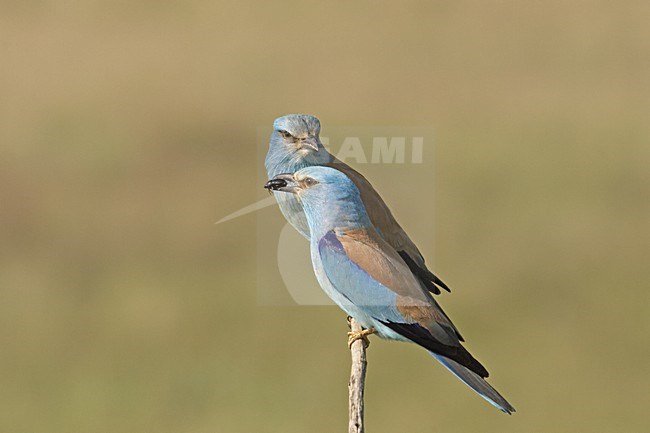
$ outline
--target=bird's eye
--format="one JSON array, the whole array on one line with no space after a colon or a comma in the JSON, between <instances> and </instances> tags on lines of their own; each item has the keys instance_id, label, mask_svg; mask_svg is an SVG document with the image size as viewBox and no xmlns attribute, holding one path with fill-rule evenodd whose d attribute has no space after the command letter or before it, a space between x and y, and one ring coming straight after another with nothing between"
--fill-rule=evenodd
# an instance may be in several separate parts
<instances>
[{"instance_id":1,"label":"bird's eye","mask_svg":"<svg viewBox=\"0 0 650 433\"><path fill-rule=\"evenodd\" d=\"M303 181L306 186L309 187L310 187L318 183L319 182L314 179L309 177L306 177Z\"/></svg>"},{"instance_id":2,"label":"bird's eye","mask_svg":"<svg viewBox=\"0 0 650 433\"><path fill-rule=\"evenodd\" d=\"M282 137L286 139L292 137L291 133L285 130L279 130L280 135L282 135Z\"/></svg>"}]
</instances>

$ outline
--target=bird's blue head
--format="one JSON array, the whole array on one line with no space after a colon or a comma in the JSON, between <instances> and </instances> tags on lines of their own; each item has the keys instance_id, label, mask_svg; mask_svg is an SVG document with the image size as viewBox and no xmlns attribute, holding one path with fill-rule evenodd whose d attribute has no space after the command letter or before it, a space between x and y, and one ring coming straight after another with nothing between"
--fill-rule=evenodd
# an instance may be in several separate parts
<instances>
[{"instance_id":1,"label":"bird's blue head","mask_svg":"<svg viewBox=\"0 0 650 433\"><path fill-rule=\"evenodd\" d=\"M270 176L280 173L294 172L302 167L326 164L331 160L331 156L323 146L320 140L320 122L318 118L305 114L290 114L275 119L273 126L273 131L270 138L270 147L266 159L266 168Z\"/></svg>"},{"instance_id":2,"label":"bird's blue head","mask_svg":"<svg viewBox=\"0 0 650 433\"><path fill-rule=\"evenodd\" d=\"M322 235L328 231L338 229L345 230L371 227L371 223L360 196L360 192L354 183L343 173L334 168L322 166L310 166L302 169L292 174L279 174L267 182L265 188L294 194L302 204L313 236Z\"/></svg>"}]
</instances>

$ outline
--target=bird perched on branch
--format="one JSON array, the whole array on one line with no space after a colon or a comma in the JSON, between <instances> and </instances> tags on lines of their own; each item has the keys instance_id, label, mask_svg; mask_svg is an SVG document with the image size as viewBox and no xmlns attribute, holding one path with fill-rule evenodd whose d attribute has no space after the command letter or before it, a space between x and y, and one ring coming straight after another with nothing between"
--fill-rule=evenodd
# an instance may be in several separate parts
<instances>
[{"instance_id":1,"label":"bird perched on branch","mask_svg":"<svg viewBox=\"0 0 650 433\"><path fill-rule=\"evenodd\" d=\"M386 204L366 178L346 164L337 159L326 150L320 140L320 121L314 116L303 114L291 114L278 118L274 121L269 150L266 156L265 164L269 180L280 173L293 173L302 168L312 166L326 166L335 168L349 177L360 191L362 200L372 222L385 240L402 258L416 278L432 293L439 294L440 288L450 291L449 287L428 269L419 250L395 219ZM275 194L282 213L292 226L309 240L309 229L301 204L292 196Z\"/></svg>"},{"instance_id":2,"label":"bird perched on branch","mask_svg":"<svg viewBox=\"0 0 650 433\"><path fill-rule=\"evenodd\" d=\"M441 363L471 388L498 409L510 414L516 410L485 380L489 372L462 345L458 331L429 292L425 290L404 259L384 237L373 223L359 190L354 181L343 172L331 167L314 166L301 169L293 174L278 174L266 183L265 188L293 197L302 207L309 231L312 264L319 283L328 296L366 329L352 338L361 338L370 333L376 333L383 338L415 343L425 348Z\"/></svg>"}]
</instances>

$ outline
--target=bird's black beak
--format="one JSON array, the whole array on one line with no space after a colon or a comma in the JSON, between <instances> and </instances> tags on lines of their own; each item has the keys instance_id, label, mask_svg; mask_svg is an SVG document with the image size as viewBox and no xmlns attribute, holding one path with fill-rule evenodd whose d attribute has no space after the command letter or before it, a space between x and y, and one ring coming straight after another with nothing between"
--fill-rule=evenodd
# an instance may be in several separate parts
<instances>
[{"instance_id":1,"label":"bird's black beak","mask_svg":"<svg viewBox=\"0 0 650 433\"><path fill-rule=\"evenodd\" d=\"M288 174L280 174L269 180L264 186L265 189L276 191L280 191L287 192L295 194L298 188L298 184L293 180L293 174L286 173Z\"/></svg>"}]
</instances>

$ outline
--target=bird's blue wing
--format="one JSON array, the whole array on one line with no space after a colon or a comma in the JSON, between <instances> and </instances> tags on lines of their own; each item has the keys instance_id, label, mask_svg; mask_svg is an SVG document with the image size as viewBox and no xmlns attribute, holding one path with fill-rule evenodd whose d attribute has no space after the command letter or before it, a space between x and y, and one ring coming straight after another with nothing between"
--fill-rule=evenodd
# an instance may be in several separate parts
<instances>
[{"instance_id":1,"label":"bird's blue wing","mask_svg":"<svg viewBox=\"0 0 650 433\"><path fill-rule=\"evenodd\" d=\"M434 294L440 294L442 289L450 291L449 287L438 277L428 270L424 259L416 246L394 218L390 210L379 194L365 177L351 167L335 158L328 165L342 172L355 183L360 192L361 198L372 223L381 234L382 238L399 254L414 275L421 281L428 291Z\"/></svg>"},{"instance_id":2,"label":"bird's blue wing","mask_svg":"<svg viewBox=\"0 0 650 433\"><path fill-rule=\"evenodd\" d=\"M483 377L489 375L484 367L463 348L453 325L437 303L415 278L408 267L387 243L375 232L368 230L355 230L342 233L328 232L318 241L318 251L324 272L335 290L366 314L401 336L422 346L435 353L443 355L465 366Z\"/></svg>"},{"instance_id":3,"label":"bird's blue wing","mask_svg":"<svg viewBox=\"0 0 650 433\"><path fill-rule=\"evenodd\" d=\"M382 284L367 271L363 268L363 264L354 261L348 254L340 238L333 231L328 233L319 241L318 248L324 272L336 290L357 307L363 308L364 312L373 318L380 321L403 322L408 321L397 311L397 294Z\"/></svg>"}]
</instances>

